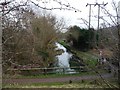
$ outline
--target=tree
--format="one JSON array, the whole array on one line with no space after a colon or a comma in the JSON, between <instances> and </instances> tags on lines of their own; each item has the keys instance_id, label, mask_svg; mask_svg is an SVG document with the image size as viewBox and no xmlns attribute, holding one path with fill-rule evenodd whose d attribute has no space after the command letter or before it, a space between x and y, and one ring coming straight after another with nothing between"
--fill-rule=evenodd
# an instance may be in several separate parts
<instances>
[{"instance_id":1,"label":"tree","mask_svg":"<svg viewBox=\"0 0 120 90\"><path fill-rule=\"evenodd\" d=\"M56 54L55 47L56 49L55 42L56 42L58 38L57 31L55 28L55 21L56 23L55 18L56 17L50 16L46 15L48 16L43 16L36 18L33 19L31 23L32 27L32 32L34 36L34 44L35 42L34 48L37 53L37 54L42 56L43 60L44 67L49 67L49 64L54 62Z\"/></svg>"},{"instance_id":2,"label":"tree","mask_svg":"<svg viewBox=\"0 0 120 90\"><path fill-rule=\"evenodd\" d=\"M4 17L4 22L3 37L2 35L3 41L2 39L3 47L3 53L2 51L3 57L3 70L5 73L7 69L12 67L17 68L25 66L36 67L50 67L54 66L55 58L56 54L57 56L57 51L54 49L56 48L55 43L57 41L59 34L58 34L62 26L61 21L59 24L59 21L53 16L49 14L50 15L43 15L45 16L40 15L36 15L33 10L28 7L24 9L24 7L19 7L18 11L15 11L14 14L9 16L9 13L3 16L7 17L5 19ZM7 19L9 20L6 20Z\"/></svg>"},{"instance_id":3,"label":"tree","mask_svg":"<svg viewBox=\"0 0 120 90\"><path fill-rule=\"evenodd\" d=\"M109 21L107 21L104 17L100 17L100 19L101 19L105 22L101 25L104 27L100 29L102 30L98 30L98 33L100 37L99 38L99 43L103 45L105 48L109 48L113 53L112 59L113 58L111 62L112 63L114 63L115 64L116 62L116 66L120 66L118 65L119 59L119 38L120 40L119 36L120 38L119 32L119 28L120 30L118 20L119 19L118 12L118 8L114 0L112 0L112 3L113 9L115 13L114 14L116 15L114 15L107 10L106 8L102 7L101 7L103 12L109 19Z\"/></svg>"},{"instance_id":4,"label":"tree","mask_svg":"<svg viewBox=\"0 0 120 90\"><path fill-rule=\"evenodd\" d=\"M82 29L81 28L77 26L74 26L70 28L67 33L68 33L67 38L67 40L68 42L72 40L73 42L73 47L74 47L81 50L87 50L93 47L91 43L89 42L93 42L94 34L94 30L90 29L92 30Z\"/></svg>"},{"instance_id":5,"label":"tree","mask_svg":"<svg viewBox=\"0 0 120 90\"><path fill-rule=\"evenodd\" d=\"M110 19L108 20L107 21L104 17L100 17L100 19L101 19L105 22L101 25L103 26L102 30L99 30L98 32L100 36L100 40L101 38L100 42L103 46L104 45L105 48L109 48L113 53L112 57L110 57L109 62L110 64L111 62L114 68L111 67L113 71L117 72L118 73L118 77L119 79L120 74L119 76L120 72L119 74L120 66L120 29L119 25L120 23L118 22L120 17L119 14L119 7L114 0L112 0L112 5L114 12L114 14L108 11L106 8L102 7L101 7L104 14L105 15ZM118 79L118 82L118 83L120 87L120 82ZM106 43L107 40L107 45Z\"/></svg>"}]
</instances>

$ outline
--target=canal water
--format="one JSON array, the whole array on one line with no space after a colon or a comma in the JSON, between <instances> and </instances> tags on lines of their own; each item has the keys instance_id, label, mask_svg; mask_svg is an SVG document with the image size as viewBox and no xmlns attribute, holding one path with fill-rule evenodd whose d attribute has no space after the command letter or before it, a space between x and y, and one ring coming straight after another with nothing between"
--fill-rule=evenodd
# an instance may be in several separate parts
<instances>
[{"instance_id":1,"label":"canal water","mask_svg":"<svg viewBox=\"0 0 120 90\"><path fill-rule=\"evenodd\" d=\"M62 68L64 69L60 69L56 70L59 72L70 73L76 73L76 71L75 70L70 68L70 64L69 61L72 56L72 54L66 51L68 50L62 45L58 43L56 43L57 49L62 49L64 52L60 55L58 55L56 56L58 61L57 63L58 67Z\"/></svg>"}]
</instances>

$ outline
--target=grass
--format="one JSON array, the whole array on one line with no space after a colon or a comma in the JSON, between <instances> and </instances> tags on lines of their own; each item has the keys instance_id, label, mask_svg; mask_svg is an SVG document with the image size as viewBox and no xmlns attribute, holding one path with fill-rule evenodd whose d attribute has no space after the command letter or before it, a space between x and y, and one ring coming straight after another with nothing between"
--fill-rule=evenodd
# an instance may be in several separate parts
<instances>
[{"instance_id":1,"label":"grass","mask_svg":"<svg viewBox=\"0 0 120 90\"><path fill-rule=\"evenodd\" d=\"M90 67L95 67L98 62L97 61L98 57L91 52L87 51L88 52L83 52L78 50L71 47L71 48L63 41L60 41L59 43L68 49L70 49L70 50L72 53L76 53L76 55L82 59L83 59L83 60L85 63L86 64ZM69 47L70 48L68 48L68 47Z\"/></svg>"},{"instance_id":2,"label":"grass","mask_svg":"<svg viewBox=\"0 0 120 90\"><path fill-rule=\"evenodd\" d=\"M95 83L95 80L87 81L83 80L85 81L81 80L83 81L68 83L70 82L61 82L47 83L39 83L25 84L16 84L18 83L4 85L3 88L109 88L106 84L102 83ZM117 85L114 86L119 87ZM97 79L96 81L98 81Z\"/></svg>"},{"instance_id":3,"label":"grass","mask_svg":"<svg viewBox=\"0 0 120 90\"><path fill-rule=\"evenodd\" d=\"M8 85L2 88L101 88L99 87L103 88L101 86L93 85L77 84L73 84L59 85L37 85L34 84L30 85Z\"/></svg>"},{"instance_id":4,"label":"grass","mask_svg":"<svg viewBox=\"0 0 120 90\"><path fill-rule=\"evenodd\" d=\"M98 57L88 52L82 52L77 50L76 52L79 57L83 59L83 60L87 65L91 67L95 67L98 62L97 61Z\"/></svg>"},{"instance_id":5,"label":"grass","mask_svg":"<svg viewBox=\"0 0 120 90\"><path fill-rule=\"evenodd\" d=\"M28 75L30 76L19 75L9 76L11 75L5 76L5 74L3 79L10 79L8 78L17 79L34 79L35 78L39 79L43 78L41 79L46 78L57 78L68 77L73 76L73 77L77 76L75 77L80 76L84 76L95 75L99 75L93 71L89 71L91 72L82 72L78 73L74 74L76 73L72 74L52 74L42 75L44 74L36 75ZM99 73L104 74L108 73L104 70L99 70Z\"/></svg>"},{"instance_id":6,"label":"grass","mask_svg":"<svg viewBox=\"0 0 120 90\"><path fill-rule=\"evenodd\" d=\"M30 75L28 76L18 75L11 77L13 76L8 76L4 77L5 79L8 78L17 78L15 79L19 78L17 79L24 78L52 78L63 77L74 76L78 76L91 75L95 75L97 73L93 72L79 72L81 73L71 74L50 74L42 75L44 74L36 75Z\"/></svg>"}]
</instances>

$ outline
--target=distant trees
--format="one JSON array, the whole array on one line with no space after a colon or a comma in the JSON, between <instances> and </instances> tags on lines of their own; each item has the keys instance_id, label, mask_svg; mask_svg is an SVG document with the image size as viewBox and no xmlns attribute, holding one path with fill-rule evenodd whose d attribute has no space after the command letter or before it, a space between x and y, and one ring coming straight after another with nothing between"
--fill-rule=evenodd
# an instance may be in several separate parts
<instances>
[{"instance_id":1,"label":"distant trees","mask_svg":"<svg viewBox=\"0 0 120 90\"><path fill-rule=\"evenodd\" d=\"M94 29L89 30L85 29L81 29L81 28L77 26L73 26L72 28L71 26L67 32L66 31L67 35L66 37L68 42L72 41L73 43L73 47L74 47L81 50L87 50L91 48L93 48L94 34Z\"/></svg>"}]
</instances>

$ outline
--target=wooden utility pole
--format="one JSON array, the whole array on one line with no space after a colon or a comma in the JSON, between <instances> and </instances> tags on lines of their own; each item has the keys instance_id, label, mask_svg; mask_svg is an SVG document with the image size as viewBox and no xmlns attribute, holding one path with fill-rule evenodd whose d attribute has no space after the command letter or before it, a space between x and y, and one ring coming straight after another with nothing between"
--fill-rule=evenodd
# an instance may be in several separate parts
<instances>
[{"instance_id":1,"label":"wooden utility pole","mask_svg":"<svg viewBox=\"0 0 120 90\"><path fill-rule=\"evenodd\" d=\"M91 6L96 4L91 4L87 3L86 8L89 4L89 29L90 31L91 19Z\"/></svg>"},{"instance_id":2,"label":"wooden utility pole","mask_svg":"<svg viewBox=\"0 0 120 90\"><path fill-rule=\"evenodd\" d=\"M96 4L92 4L87 3L86 8L89 4L89 23L88 30L90 30L91 26L91 9L92 5L94 6ZM90 49L90 42L91 44L90 39L90 32L89 34L89 46L88 46Z\"/></svg>"},{"instance_id":3,"label":"wooden utility pole","mask_svg":"<svg viewBox=\"0 0 120 90\"><path fill-rule=\"evenodd\" d=\"M100 9L101 5L105 6L109 3L103 4L105 3L101 4L98 3L92 4L87 3L86 8L89 4L89 28L90 30L91 20L91 6L93 5L94 6L98 6L98 29L99 31L99 26L100 14Z\"/></svg>"},{"instance_id":4,"label":"wooden utility pole","mask_svg":"<svg viewBox=\"0 0 120 90\"><path fill-rule=\"evenodd\" d=\"M90 30L90 25L91 25L91 6L93 5L93 6L98 6L98 26L97 26L97 31L99 30L99 23L100 23L100 7L101 7L101 5L106 6L108 3L104 4L103 2L102 4L96 3L95 4L89 4L89 3L87 3L86 8L89 5L89 30ZM96 41L99 41L99 40L96 40L97 38L96 35L94 35L94 42L95 42L95 44L96 44ZM90 42L90 39L89 42ZM98 44L97 45L98 46ZM96 46L96 45L95 46Z\"/></svg>"},{"instance_id":5,"label":"wooden utility pole","mask_svg":"<svg viewBox=\"0 0 120 90\"><path fill-rule=\"evenodd\" d=\"M105 6L109 3L104 4L103 2L102 4L96 3L95 6L98 6L98 26L97 30L99 30L99 26L100 18L100 8L101 6Z\"/></svg>"}]
</instances>

